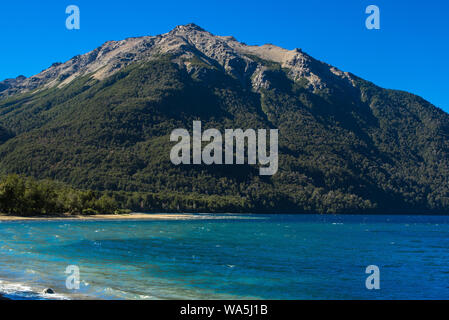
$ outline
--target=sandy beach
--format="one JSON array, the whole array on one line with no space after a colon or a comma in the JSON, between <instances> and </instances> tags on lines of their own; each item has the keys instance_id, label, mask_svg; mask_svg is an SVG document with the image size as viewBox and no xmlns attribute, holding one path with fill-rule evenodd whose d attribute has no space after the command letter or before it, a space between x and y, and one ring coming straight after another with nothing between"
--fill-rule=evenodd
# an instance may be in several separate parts
<instances>
[{"instance_id":1,"label":"sandy beach","mask_svg":"<svg viewBox=\"0 0 449 320\"><path fill-rule=\"evenodd\" d=\"M204 218L198 215L188 214L153 214L133 213L131 214L107 215L94 215L90 216L72 215L43 216L30 217L14 216L0 215L0 221L31 221L54 220L118 220L184 220L191 220Z\"/></svg>"}]
</instances>

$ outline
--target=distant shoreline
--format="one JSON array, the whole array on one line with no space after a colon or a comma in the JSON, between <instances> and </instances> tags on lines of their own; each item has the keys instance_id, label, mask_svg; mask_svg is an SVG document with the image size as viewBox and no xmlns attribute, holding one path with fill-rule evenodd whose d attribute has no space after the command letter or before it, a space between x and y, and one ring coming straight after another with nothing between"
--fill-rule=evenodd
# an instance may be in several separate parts
<instances>
[{"instance_id":1,"label":"distant shoreline","mask_svg":"<svg viewBox=\"0 0 449 320\"><path fill-rule=\"evenodd\" d=\"M141 213L119 214L107 214L85 215L48 215L40 216L38 215L29 217L8 215L0 214L0 222L29 221L110 221L133 220L146 220L150 221L165 220L191 220L214 219L220 219L224 217L228 218L230 217L239 218L246 215L252 215L254 220L260 213L210 213ZM295 213L279 213L279 214L308 216L309 215L334 216L416 216L439 217L447 217L447 214L439 213L401 213L395 212L393 213L374 213L366 214L362 213L358 214L350 213L327 214Z\"/></svg>"},{"instance_id":2,"label":"distant shoreline","mask_svg":"<svg viewBox=\"0 0 449 320\"><path fill-rule=\"evenodd\" d=\"M153 214L133 213L135 214L103 215L93 215L89 216L75 215L66 215L44 216L26 217L20 216L16 216L0 215L0 221L43 221L47 220L56 221L72 220L83 221L108 220L192 220L201 218L197 215L189 214Z\"/></svg>"}]
</instances>

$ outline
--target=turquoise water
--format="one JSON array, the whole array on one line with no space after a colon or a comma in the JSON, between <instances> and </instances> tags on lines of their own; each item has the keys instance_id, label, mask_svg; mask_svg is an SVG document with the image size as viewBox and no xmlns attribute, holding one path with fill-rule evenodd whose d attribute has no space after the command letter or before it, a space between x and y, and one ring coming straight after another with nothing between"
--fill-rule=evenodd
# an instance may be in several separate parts
<instances>
[{"instance_id":1,"label":"turquoise water","mask_svg":"<svg viewBox=\"0 0 449 320\"><path fill-rule=\"evenodd\" d=\"M247 215L235 219L228 217L213 219L208 216L198 216L199 220L159 221L64 221L0 222L0 291L15 299L44 299L50 297L37 294L45 287L52 287L59 295L55 298L148 299L444 299L449 298L449 217L399 216L337 216ZM80 291L72 291L65 288L66 275L65 270L68 265L76 265L80 267L81 283ZM381 290L369 291L365 286L367 265L377 265L380 269Z\"/></svg>"}]
</instances>

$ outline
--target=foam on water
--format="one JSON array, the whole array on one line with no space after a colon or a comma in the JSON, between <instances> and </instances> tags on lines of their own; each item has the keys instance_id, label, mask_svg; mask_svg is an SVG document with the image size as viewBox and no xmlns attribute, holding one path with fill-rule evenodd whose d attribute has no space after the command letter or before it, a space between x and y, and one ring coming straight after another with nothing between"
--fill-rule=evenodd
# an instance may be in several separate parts
<instances>
[{"instance_id":1,"label":"foam on water","mask_svg":"<svg viewBox=\"0 0 449 320\"><path fill-rule=\"evenodd\" d=\"M25 284L8 282L0 279L0 292L4 297L15 300L68 300L70 299L67 295L55 293L56 294L47 294L43 293L45 288L38 288L29 286Z\"/></svg>"}]
</instances>

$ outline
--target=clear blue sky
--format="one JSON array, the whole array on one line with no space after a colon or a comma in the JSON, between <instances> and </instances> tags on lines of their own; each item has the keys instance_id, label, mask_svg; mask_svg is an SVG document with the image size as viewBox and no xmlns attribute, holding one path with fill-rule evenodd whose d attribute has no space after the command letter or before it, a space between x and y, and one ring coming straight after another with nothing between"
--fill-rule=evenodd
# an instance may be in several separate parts
<instances>
[{"instance_id":1,"label":"clear blue sky","mask_svg":"<svg viewBox=\"0 0 449 320\"><path fill-rule=\"evenodd\" d=\"M139 0L56 0L28 1L10 1L1 1L0 10L1 49L0 54L0 79L22 75L31 76L50 66L54 62L63 62L78 54L92 50L108 40L119 40L132 36L155 35L167 32L177 25L192 22L217 35L233 35L240 41L250 44L272 43L290 49L299 47L316 58L371 81L383 87L404 90L420 95L449 113L449 0L428 0L424 1L408 0L346 0L342 1L330 0L265 0L187 1L169 0L163 1ZM65 8L72 4L79 5L81 12L81 30L71 32L65 28ZM372 3L381 9L381 30L367 30L365 26L365 8Z\"/></svg>"}]
</instances>

